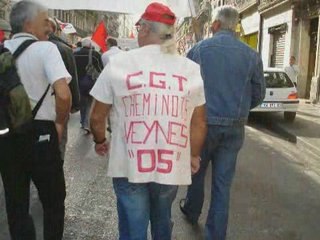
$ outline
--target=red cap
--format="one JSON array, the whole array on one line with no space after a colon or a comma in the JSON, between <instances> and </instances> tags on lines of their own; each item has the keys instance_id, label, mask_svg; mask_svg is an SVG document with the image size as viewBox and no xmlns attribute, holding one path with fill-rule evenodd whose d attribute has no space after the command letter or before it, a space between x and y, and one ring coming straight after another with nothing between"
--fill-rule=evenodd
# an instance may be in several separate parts
<instances>
[{"instance_id":1,"label":"red cap","mask_svg":"<svg viewBox=\"0 0 320 240\"><path fill-rule=\"evenodd\" d=\"M155 2L150 4L149 4L145 11L141 17L141 19L142 19L150 21L163 23L169 25L174 25L176 18L175 14L166 6L160 3ZM140 23L138 22L135 24L137 25Z\"/></svg>"}]
</instances>

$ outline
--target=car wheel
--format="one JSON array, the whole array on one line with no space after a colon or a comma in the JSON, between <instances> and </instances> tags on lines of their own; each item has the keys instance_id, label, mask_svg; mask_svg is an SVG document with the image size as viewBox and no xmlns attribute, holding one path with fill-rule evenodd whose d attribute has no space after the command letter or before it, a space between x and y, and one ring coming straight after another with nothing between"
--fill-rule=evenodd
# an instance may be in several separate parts
<instances>
[{"instance_id":1,"label":"car wheel","mask_svg":"<svg viewBox=\"0 0 320 240\"><path fill-rule=\"evenodd\" d=\"M285 121L289 122L293 122L294 121L296 116L296 112L284 112L284 117Z\"/></svg>"}]
</instances>

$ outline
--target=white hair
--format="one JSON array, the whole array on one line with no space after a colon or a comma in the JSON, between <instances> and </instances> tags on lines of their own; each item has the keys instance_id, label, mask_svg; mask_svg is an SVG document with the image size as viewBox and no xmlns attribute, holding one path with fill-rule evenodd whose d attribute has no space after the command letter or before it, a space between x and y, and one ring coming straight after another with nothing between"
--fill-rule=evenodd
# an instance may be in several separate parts
<instances>
[{"instance_id":1,"label":"white hair","mask_svg":"<svg viewBox=\"0 0 320 240\"><path fill-rule=\"evenodd\" d=\"M42 5L38 3L33 1L23 0L13 5L10 15L10 23L12 30L12 34L23 32L24 30L24 25L26 21L32 21L40 12L44 12L48 10Z\"/></svg>"},{"instance_id":2,"label":"white hair","mask_svg":"<svg viewBox=\"0 0 320 240\"><path fill-rule=\"evenodd\" d=\"M146 24L150 26L152 32L156 34L162 42L160 46L161 46L161 51L164 53L172 54L176 54L177 51L176 46L175 33L175 29L174 25L169 25L157 22L149 21L143 19L139 19L141 24Z\"/></svg>"},{"instance_id":3,"label":"white hair","mask_svg":"<svg viewBox=\"0 0 320 240\"><path fill-rule=\"evenodd\" d=\"M89 38L85 38L81 40L82 47L86 47L91 48L92 44L91 40Z\"/></svg>"},{"instance_id":4,"label":"white hair","mask_svg":"<svg viewBox=\"0 0 320 240\"><path fill-rule=\"evenodd\" d=\"M213 10L212 15L212 22L217 21L219 21L221 24L221 29L224 30L228 30L235 31L237 25L239 20L239 14L236 8L230 5L226 5L217 8Z\"/></svg>"}]
</instances>

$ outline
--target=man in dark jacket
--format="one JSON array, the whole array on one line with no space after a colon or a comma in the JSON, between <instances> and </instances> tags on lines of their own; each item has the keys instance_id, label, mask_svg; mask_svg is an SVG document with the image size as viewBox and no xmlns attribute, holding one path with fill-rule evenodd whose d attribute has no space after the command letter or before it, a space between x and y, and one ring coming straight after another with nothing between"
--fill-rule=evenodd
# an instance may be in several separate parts
<instances>
[{"instance_id":1,"label":"man in dark jacket","mask_svg":"<svg viewBox=\"0 0 320 240\"><path fill-rule=\"evenodd\" d=\"M58 26L54 19L49 18L49 23L51 31L49 35L49 40L56 45L60 53L66 68L69 73L72 77L71 81L69 84L70 92L71 90L72 100L71 113L74 113L80 110L80 99L78 83L78 78L76 68L75 59L73 53L72 47L58 36ZM65 151L68 135L67 125L66 123L64 132L60 146L62 157L64 160Z\"/></svg>"},{"instance_id":2,"label":"man in dark jacket","mask_svg":"<svg viewBox=\"0 0 320 240\"><path fill-rule=\"evenodd\" d=\"M72 95L72 104L71 113L73 113L79 111L80 107L80 97L78 83L78 77L76 67L75 59L73 53L72 46L70 45L58 36L59 29L58 28L56 23L54 19L50 18L51 33L50 33L49 37L49 41L53 42L58 48L59 51L65 64L66 68L72 77L72 79L69 85Z\"/></svg>"},{"instance_id":3,"label":"man in dark jacket","mask_svg":"<svg viewBox=\"0 0 320 240\"><path fill-rule=\"evenodd\" d=\"M101 59L101 55L96 51L92 48L92 44L90 39L82 39L82 48L78 51L74 53L77 69L77 73L79 78L80 100L80 104L81 126L86 132L88 134L90 133L89 124L89 117L90 109L92 101L92 97L89 94L90 90L94 83L94 80L89 78L87 73L86 68L89 62L89 57L90 49L92 52L92 63L95 69L100 73L103 69L103 65ZM92 84L90 88L88 88L88 81L92 81Z\"/></svg>"}]
</instances>

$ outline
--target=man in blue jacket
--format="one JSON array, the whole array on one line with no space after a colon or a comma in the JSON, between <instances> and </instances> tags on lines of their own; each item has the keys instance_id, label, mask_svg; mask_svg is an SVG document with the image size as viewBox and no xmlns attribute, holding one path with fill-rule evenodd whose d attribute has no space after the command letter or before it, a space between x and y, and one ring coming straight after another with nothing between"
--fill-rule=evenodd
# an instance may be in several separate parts
<instances>
[{"instance_id":1,"label":"man in blue jacket","mask_svg":"<svg viewBox=\"0 0 320 240\"><path fill-rule=\"evenodd\" d=\"M180 208L189 222L193 224L197 223L203 205L205 172L210 161L212 161L212 183L211 202L205 229L205 237L209 240L225 240L228 221L228 217L230 190L235 171L237 155L243 144L245 127L250 110L261 103L265 95L265 82L263 74L263 68L261 59L257 52L238 40L235 34L235 30L239 17L237 10L230 6L224 6L214 10L212 27L213 37L200 42L189 51L188 57L200 65L205 90L208 132L205 146L201 155L202 160L199 172L193 176L192 184L188 189L186 198L181 200Z\"/></svg>"}]
</instances>

